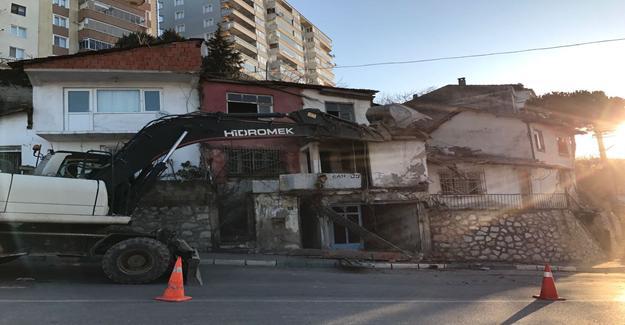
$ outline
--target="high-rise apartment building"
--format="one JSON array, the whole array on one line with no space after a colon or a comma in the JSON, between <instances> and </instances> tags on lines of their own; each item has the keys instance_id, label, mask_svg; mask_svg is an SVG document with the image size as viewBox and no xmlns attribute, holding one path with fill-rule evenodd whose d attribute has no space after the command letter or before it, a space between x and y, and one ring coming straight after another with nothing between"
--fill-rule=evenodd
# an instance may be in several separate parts
<instances>
[{"instance_id":1,"label":"high-rise apartment building","mask_svg":"<svg viewBox=\"0 0 625 325\"><path fill-rule=\"evenodd\" d=\"M156 0L0 0L0 58L9 59L19 59L69 54L85 50L96 50L109 48L113 46L119 37L129 33L141 31L156 35L158 26L157 17L157 5Z\"/></svg>"},{"instance_id":2,"label":"high-rise apartment building","mask_svg":"<svg viewBox=\"0 0 625 325\"><path fill-rule=\"evenodd\" d=\"M232 40L244 59L243 69L245 73L258 79L280 80L334 86L332 40L322 32L294 8L284 0L159 0L159 11L160 30L171 29L188 38L210 38L221 22L224 31Z\"/></svg>"}]
</instances>

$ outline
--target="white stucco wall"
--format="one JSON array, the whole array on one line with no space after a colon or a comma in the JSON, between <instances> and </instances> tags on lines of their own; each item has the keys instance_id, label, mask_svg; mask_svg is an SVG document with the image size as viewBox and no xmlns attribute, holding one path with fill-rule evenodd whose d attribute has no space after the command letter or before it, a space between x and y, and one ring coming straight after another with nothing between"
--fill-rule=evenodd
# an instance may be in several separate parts
<instances>
[{"instance_id":1,"label":"white stucco wall","mask_svg":"<svg viewBox=\"0 0 625 325\"><path fill-rule=\"evenodd\" d=\"M371 106L371 101L369 100L346 98L338 96L321 95L318 90L310 89L306 89L302 91L303 99L303 108L309 108L318 109L325 112L325 102L353 103L354 105L355 122L359 124L364 124L368 125L369 123L366 117L366 112Z\"/></svg>"},{"instance_id":2,"label":"white stucco wall","mask_svg":"<svg viewBox=\"0 0 625 325\"><path fill-rule=\"evenodd\" d=\"M542 132L545 146L545 152L538 151L535 142L534 144L536 160L552 165L557 165L572 168L574 167L575 152L574 151L574 145L570 144L568 146L569 156L559 154L557 137L565 137L570 136L572 140L570 141L575 141L574 136L562 130L552 126L542 124L532 123L530 125L533 130L539 130Z\"/></svg>"},{"instance_id":3,"label":"white stucco wall","mask_svg":"<svg viewBox=\"0 0 625 325\"><path fill-rule=\"evenodd\" d=\"M560 182L558 175L558 169L553 168L541 168L505 165L476 165L464 163L456 164L459 171L474 171L483 170L486 184L486 188L487 194L521 194L523 190L522 182L525 171L529 171L531 187L531 193L538 194L565 193L564 186ZM428 164L429 177L432 182L429 186L429 194L439 194L441 190L439 174L439 170L448 171L447 167L432 164Z\"/></svg>"},{"instance_id":4,"label":"white stucco wall","mask_svg":"<svg viewBox=\"0 0 625 325\"><path fill-rule=\"evenodd\" d=\"M431 134L432 139L430 143L435 146L448 147L457 146L470 148L479 150L483 153L508 157L532 159L532 153L528 134L527 125L522 121L517 119L504 117L497 117L491 114L470 112L466 111L455 116L450 120L442 125Z\"/></svg>"},{"instance_id":5,"label":"white stucco wall","mask_svg":"<svg viewBox=\"0 0 625 325\"><path fill-rule=\"evenodd\" d=\"M372 185L378 187L391 187L414 186L427 179L427 169L426 162L425 143L420 140L402 140L400 141L391 141L379 143L372 142L368 143L372 181Z\"/></svg>"},{"instance_id":6,"label":"white stucco wall","mask_svg":"<svg viewBox=\"0 0 625 325\"><path fill-rule=\"evenodd\" d=\"M21 146L21 155L22 165L27 166L35 166L36 159L33 155L32 149L32 145L37 144L47 144L47 141L37 136L33 130L27 129L27 113L17 113L15 114L0 117L0 146Z\"/></svg>"},{"instance_id":7,"label":"white stucco wall","mask_svg":"<svg viewBox=\"0 0 625 325\"><path fill-rule=\"evenodd\" d=\"M100 150L102 146L114 148L123 144L127 137L123 137L112 141L109 135L100 138L96 135L91 135L87 133L135 133L144 126L147 122L167 114L182 114L195 111L199 108L199 99L195 84L190 82L156 82L144 81L104 82L66 82L48 83L33 86L33 128L36 133L71 133L66 124L66 115L64 101L64 89L69 88L75 89L80 88L90 89L97 88L134 88L157 89L161 90L161 112L131 113L93 113L93 129L82 131L78 134L67 136L63 140L41 141L44 153L47 149L84 151L93 149ZM193 145L180 149L171 157L177 170L182 162L189 161L195 165L199 165L200 156L199 145Z\"/></svg>"}]
</instances>

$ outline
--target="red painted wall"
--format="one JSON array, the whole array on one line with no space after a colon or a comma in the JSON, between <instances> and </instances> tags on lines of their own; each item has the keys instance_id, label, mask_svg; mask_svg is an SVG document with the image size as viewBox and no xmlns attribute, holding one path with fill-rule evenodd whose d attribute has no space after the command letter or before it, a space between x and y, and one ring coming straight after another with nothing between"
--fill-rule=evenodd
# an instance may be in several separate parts
<instances>
[{"instance_id":1,"label":"red painted wall","mask_svg":"<svg viewBox=\"0 0 625 325\"><path fill-rule=\"evenodd\" d=\"M272 95L274 106L273 108L274 112L286 113L301 109L303 108L303 101L300 95L302 90L295 88L281 88L280 90L261 86L251 85L246 85L206 81L202 85L202 97L201 110L207 112L227 112L226 93L231 92L260 95Z\"/></svg>"},{"instance_id":2,"label":"red painted wall","mask_svg":"<svg viewBox=\"0 0 625 325\"><path fill-rule=\"evenodd\" d=\"M301 90L297 88L282 88L281 90L254 85L246 85L226 83L210 81L204 81L202 85L202 97L201 110L207 112L227 112L227 104L226 97L228 92L261 95L269 95L273 97L273 112L286 113L302 109L303 107L303 101L300 96ZM243 148L265 148L278 149L283 152L282 160L285 162L288 173L300 173L299 152L301 139L287 138L272 138L270 139L252 139L209 141L204 144L204 155L211 158L211 167L217 179L224 180L227 176L225 173L225 159L222 147Z\"/></svg>"}]
</instances>

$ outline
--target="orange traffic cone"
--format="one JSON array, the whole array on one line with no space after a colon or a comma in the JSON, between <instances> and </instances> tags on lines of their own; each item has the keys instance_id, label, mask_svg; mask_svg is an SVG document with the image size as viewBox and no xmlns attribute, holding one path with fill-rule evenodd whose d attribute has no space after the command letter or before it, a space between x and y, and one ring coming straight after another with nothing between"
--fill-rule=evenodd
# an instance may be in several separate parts
<instances>
[{"instance_id":1,"label":"orange traffic cone","mask_svg":"<svg viewBox=\"0 0 625 325\"><path fill-rule=\"evenodd\" d=\"M185 296L184 289L182 269L182 264L181 257L178 257L169 280L168 285L163 294L164 295L154 298L157 300L169 302L180 302L187 301L193 298L189 296Z\"/></svg>"},{"instance_id":2,"label":"orange traffic cone","mask_svg":"<svg viewBox=\"0 0 625 325\"><path fill-rule=\"evenodd\" d=\"M566 300L559 297L555 285L555 283L551 269L551 268L547 263L545 266L543 279L540 294L539 296L534 295L533 297L538 299L545 300Z\"/></svg>"}]
</instances>

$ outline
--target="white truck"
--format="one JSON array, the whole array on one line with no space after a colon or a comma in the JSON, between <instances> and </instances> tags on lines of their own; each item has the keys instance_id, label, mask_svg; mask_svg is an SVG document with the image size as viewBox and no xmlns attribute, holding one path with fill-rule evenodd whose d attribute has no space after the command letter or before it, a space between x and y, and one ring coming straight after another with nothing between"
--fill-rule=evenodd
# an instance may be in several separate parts
<instances>
[{"instance_id":1,"label":"white truck","mask_svg":"<svg viewBox=\"0 0 625 325\"><path fill-rule=\"evenodd\" d=\"M171 267L175 256L182 256L185 279L201 281L198 269L199 257L198 252L168 229L157 229L148 233L135 231L131 225L131 215L139 202L166 168L166 161L177 148L207 140L222 139L285 137L330 138L358 141L382 141L383 137L376 130L343 120L316 110L306 109L290 113L248 114L197 113L167 116L150 122L118 151L114 153L93 151L87 152L51 152L44 156L39 153L40 148L34 148L36 156L41 159L33 175L0 173L0 264L25 255L102 256L102 269L111 280L121 283L147 283L160 277Z\"/></svg>"}]
</instances>

